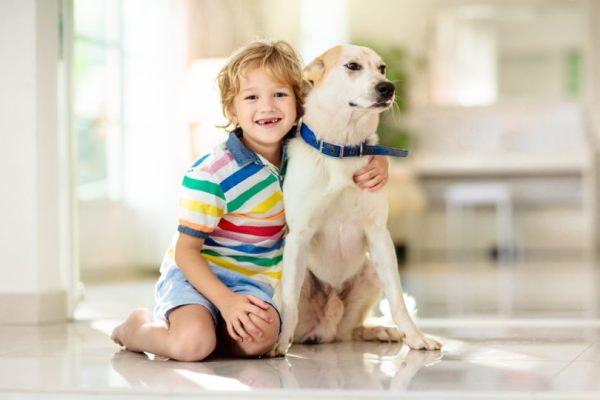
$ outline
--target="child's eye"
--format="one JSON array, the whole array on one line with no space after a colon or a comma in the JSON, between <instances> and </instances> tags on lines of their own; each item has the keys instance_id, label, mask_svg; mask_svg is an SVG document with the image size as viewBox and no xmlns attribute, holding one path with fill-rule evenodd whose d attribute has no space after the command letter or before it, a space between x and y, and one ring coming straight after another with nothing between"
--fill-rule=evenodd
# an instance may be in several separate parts
<instances>
[{"instance_id":1,"label":"child's eye","mask_svg":"<svg viewBox=\"0 0 600 400\"><path fill-rule=\"evenodd\" d=\"M287 93L283 92L276 92L275 95L275 97L287 97L288 95Z\"/></svg>"},{"instance_id":2,"label":"child's eye","mask_svg":"<svg viewBox=\"0 0 600 400\"><path fill-rule=\"evenodd\" d=\"M249 95L245 97L244 96L244 100L256 100L258 97L255 95Z\"/></svg>"}]
</instances>

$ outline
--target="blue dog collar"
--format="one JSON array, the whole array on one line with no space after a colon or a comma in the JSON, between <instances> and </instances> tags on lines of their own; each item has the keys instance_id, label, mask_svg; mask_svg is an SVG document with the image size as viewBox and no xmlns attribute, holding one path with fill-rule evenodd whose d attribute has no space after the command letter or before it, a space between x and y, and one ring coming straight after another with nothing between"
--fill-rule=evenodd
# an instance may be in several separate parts
<instances>
[{"instance_id":1,"label":"blue dog collar","mask_svg":"<svg viewBox=\"0 0 600 400\"><path fill-rule=\"evenodd\" d=\"M408 157L408 151L403 149L399 149L377 145L369 145L365 142L357 146L341 146L333 144L317 139L314 133L306 124L302 123L301 128L300 135L305 142L323 154L332 157L340 158L349 157L357 157L375 155L380 155L398 157Z\"/></svg>"}]
</instances>

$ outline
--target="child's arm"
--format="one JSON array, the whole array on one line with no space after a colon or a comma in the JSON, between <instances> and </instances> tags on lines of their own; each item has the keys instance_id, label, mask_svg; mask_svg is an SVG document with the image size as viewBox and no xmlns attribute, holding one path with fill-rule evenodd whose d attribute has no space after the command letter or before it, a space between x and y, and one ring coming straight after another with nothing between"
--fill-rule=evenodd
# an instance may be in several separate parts
<instances>
[{"instance_id":1,"label":"child's arm","mask_svg":"<svg viewBox=\"0 0 600 400\"><path fill-rule=\"evenodd\" d=\"M387 157L383 156L370 156L369 161L365 166L354 174L354 181L360 189L366 189L371 192L377 191L384 186L388 179L388 175L389 163Z\"/></svg>"},{"instance_id":2,"label":"child's arm","mask_svg":"<svg viewBox=\"0 0 600 400\"><path fill-rule=\"evenodd\" d=\"M262 336L263 332L251 321L248 314L252 313L269 323L273 321L266 312L271 305L251 295L239 294L234 293L217 278L211 270L207 262L200 253L204 243L204 239L194 237L180 232L175 249L175 261L190 283L219 309L226 323L228 331L232 338L237 341L252 341L252 336Z\"/></svg>"}]
</instances>

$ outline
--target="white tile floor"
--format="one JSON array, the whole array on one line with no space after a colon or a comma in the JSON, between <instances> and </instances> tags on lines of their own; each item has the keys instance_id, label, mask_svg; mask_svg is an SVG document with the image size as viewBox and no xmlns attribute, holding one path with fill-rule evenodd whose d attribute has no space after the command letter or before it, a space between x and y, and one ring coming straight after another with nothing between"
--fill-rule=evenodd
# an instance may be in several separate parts
<instances>
[{"instance_id":1,"label":"white tile floor","mask_svg":"<svg viewBox=\"0 0 600 400\"><path fill-rule=\"evenodd\" d=\"M444 318L421 318L419 325L446 341L442 352L409 351L403 344L347 343L313 346L294 346L286 359L243 360L214 358L202 363L182 363L157 359L121 350L109 340L108 332L133 306L152 304L152 280L106 285L88 285L87 300L78 311L78 321L62 324L35 326L0 326L0 399L135 399L139 398L304 399L346 398L351 399L411 398L420 399L546 399L600 399L600 321L588 318L550 319L509 319L491 316L468 319Z\"/></svg>"}]
</instances>

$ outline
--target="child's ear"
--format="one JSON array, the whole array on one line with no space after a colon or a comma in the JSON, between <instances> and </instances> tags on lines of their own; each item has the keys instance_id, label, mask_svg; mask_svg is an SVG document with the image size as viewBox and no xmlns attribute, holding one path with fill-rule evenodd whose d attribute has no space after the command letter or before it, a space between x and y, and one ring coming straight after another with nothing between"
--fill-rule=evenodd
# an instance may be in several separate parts
<instances>
[{"instance_id":1,"label":"child's ear","mask_svg":"<svg viewBox=\"0 0 600 400\"><path fill-rule=\"evenodd\" d=\"M237 126L238 124L238 120L236 115L234 111L235 110L230 110L229 113L229 118L232 123Z\"/></svg>"}]
</instances>

